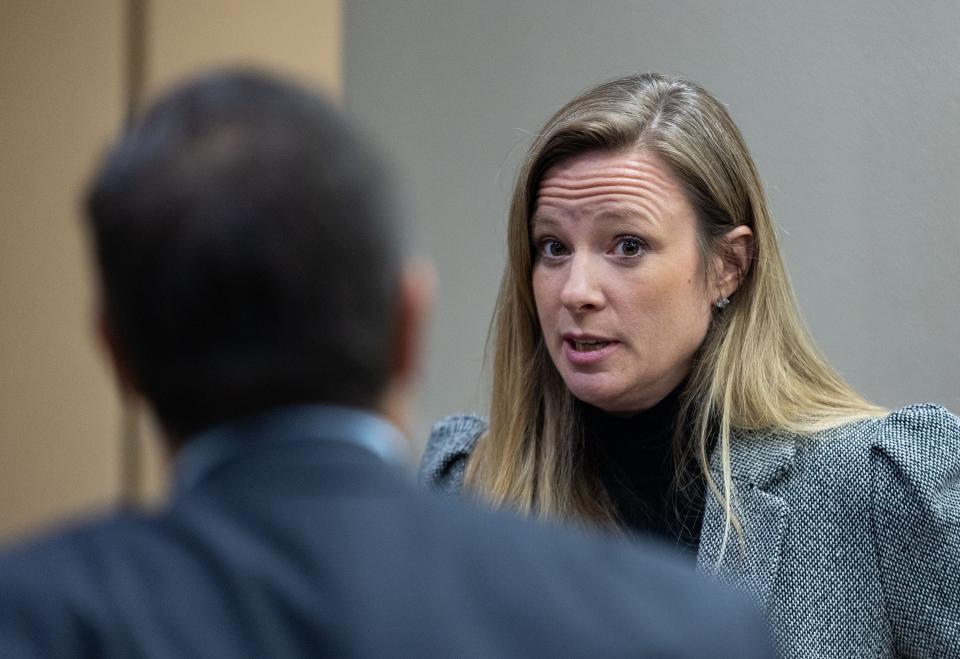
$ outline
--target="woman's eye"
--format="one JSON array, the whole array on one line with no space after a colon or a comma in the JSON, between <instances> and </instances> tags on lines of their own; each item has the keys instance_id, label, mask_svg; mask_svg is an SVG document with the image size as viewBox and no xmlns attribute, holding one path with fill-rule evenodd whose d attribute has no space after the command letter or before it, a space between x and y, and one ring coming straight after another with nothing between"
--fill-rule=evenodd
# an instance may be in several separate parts
<instances>
[{"instance_id":1,"label":"woman's eye","mask_svg":"<svg viewBox=\"0 0 960 659\"><path fill-rule=\"evenodd\" d=\"M551 239L545 239L540 242L539 251L542 256L549 258L557 258L566 255L567 253L566 247L559 241Z\"/></svg>"},{"instance_id":2,"label":"woman's eye","mask_svg":"<svg viewBox=\"0 0 960 659\"><path fill-rule=\"evenodd\" d=\"M618 256L631 257L638 256L643 252L645 245L643 241L638 238L632 237L625 237L618 241L614 249L615 254Z\"/></svg>"}]
</instances>

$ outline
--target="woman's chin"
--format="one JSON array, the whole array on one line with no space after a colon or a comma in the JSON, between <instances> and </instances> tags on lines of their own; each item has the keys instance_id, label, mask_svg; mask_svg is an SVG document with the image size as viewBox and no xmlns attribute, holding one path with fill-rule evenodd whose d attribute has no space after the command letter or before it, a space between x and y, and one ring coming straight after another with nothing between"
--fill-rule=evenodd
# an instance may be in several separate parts
<instances>
[{"instance_id":1,"label":"woman's chin","mask_svg":"<svg viewBox=\"0 0 960 659\"><path fill-rule=\"evenodd\" d=\"M571 387L568 383L568 388L573 396L580 401L584 403L600 409L605 412L614 413L618 412L617 397L611 392L593 387Z\"/></svg>"},{"instance_id":2,"label":"woman's chin","mask_svg":"<svg viewBox=\"0 0 960 659\"><path fill-rule=\"evenodd\" d=\"M624 415L632 415L655 405L661 397L654 396L651 400L647 401L638 397L636 388L626 392L621 387L605 386L596 386L602 383L592 382L587 386L580 378L567 383L568 389L575 398L584 403L597 408L606 413L617 416Z\"/></svg>"},{"instance_id":3,"label":"woman's chin","mask_svg":"<svg viewBox=\"0 0 960 659\"><path fill-rule=\"evenodd\" d=\"M600 409L611 414L631 414L642 408L636 394L646 390L636 384L626 384L626 379L620 374L603 371L599 372L568 371L561 373L565 384L573 396L582 402Z\"/></svg>"}]
</instances>

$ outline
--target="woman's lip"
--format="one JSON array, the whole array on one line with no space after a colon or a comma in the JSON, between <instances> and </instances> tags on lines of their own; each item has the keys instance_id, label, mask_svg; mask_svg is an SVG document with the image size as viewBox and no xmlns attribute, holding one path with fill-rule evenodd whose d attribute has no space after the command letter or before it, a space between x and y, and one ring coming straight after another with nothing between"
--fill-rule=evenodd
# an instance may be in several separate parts
<instances>
[{"instance_id":1,"label":"woman's lip","mask_svg":"<svg viewBox=\"0 0 960 659\"><path fill-rule=\"evenodd\" d=\"M587 351L579 351L575 349L575 341L568 338L564 338L563 345L563 352L566 359L571 363L575 365L587 365L594 364L606 358L619 346L619 342L615 341L606 341L606 345L598 349Z\"/></svg>"},{"instance_id":2,"label":"woman's lip","mask_svg":"<svg viewBox=\"0 0 960 659\"><path fill-rule=\"evenodd\" d=\"M565 341L586 342L612 342L615 340L595 335L583 334L565 333L561 336Z\"/></svg>"}]
</instances>

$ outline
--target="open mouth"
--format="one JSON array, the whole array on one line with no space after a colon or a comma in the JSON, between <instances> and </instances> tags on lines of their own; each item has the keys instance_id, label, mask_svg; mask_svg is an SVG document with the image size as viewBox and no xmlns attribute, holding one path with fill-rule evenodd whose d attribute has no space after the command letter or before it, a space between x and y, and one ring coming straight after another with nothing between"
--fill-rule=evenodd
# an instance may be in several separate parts
<instances>
[{"instance_id":1,"label":"open mouth","mask_svg":"<svg viewBox=\"0 0 960 659\"><path fill-rule=\"evenodd\" d=\"M605 361L617 348L619 342L615 340L610 340L587 336L568 336L564 337L563 352L569 363L579 367L586 367L595 366Z\"/></svg>"},{"instance_id":2,"label":"open mouth","mask_svg":"<svg viewBox=\"0 0 960 659\"><path fill-rule=\"evenodd\" d=\"M612 343L608 341L575 341L571 340L570 342L576 352L592 352L600 350Z\"/></svg>"}]
</instances>

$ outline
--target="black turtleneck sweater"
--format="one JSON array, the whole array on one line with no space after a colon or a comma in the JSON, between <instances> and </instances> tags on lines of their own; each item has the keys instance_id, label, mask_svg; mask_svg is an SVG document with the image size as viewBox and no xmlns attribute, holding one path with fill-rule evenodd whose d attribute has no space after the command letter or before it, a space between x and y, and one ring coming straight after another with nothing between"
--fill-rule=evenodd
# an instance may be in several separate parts
<instances>
[{"instance_id":1,"label":"black turtleneck sweater","mask_svg":"<svg viewBox=\"0 0 960 659\"><path fill-rule=\"evenodd\" d=\"M627 418L612 416L592 406L584 405L583 414L587 454L591 459L623 526L630 532L656 536L694 555L698 547L705 497L705 482L695 453L684 459L678 488L677 473L677 457L674 448L675 427L679 416L679 401L681 386L652 408Z\"/></svg>"}]
</instances>

